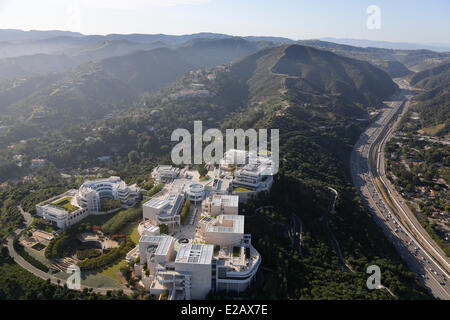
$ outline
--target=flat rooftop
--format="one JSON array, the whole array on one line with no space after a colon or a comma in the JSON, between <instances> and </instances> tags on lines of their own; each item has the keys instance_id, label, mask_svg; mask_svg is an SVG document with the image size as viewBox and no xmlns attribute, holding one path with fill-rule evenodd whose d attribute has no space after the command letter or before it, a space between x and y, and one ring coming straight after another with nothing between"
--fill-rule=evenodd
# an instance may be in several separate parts
<instances>
[{"instance_id":1,"label":"flat rooftop","mask_svg":"<svg viewBox=\"0 0 450 320\"><path fill-rule=\"evenodd\" d=\"M145 235L140 237L139 245L148 244L157 246L155 253L155 255L161 255L166 256L168 255L171 244L175 239L173 237L169 236L149 236Z\"/></svg>"},{"instance_id":2,"label":"flat rooftop","mask_svg":"<svg viewBox=\"0 0 450 320\"><path fill-rule=\"evenodd\" d=\"M161 209L170 204L169 203L167 200L166 200L158 198L153 198L148 201L144 203L144 206L156 209Z\"/></svg>"},{"instance_id":3,"label":"flat rooftop","mask_svg":"<svg viewBox=\"0 0 450 320\"><path fill-rule=\"evenodd\" d=\"M170 165L159 165L161 166L157 166L154 170L154 172L163 173L175 173L179 172L179 169Z\"/></svg>"},{"instance_id":4,"label":"flat rooftop","mask_svg":"<svg viewBox=\"0 0 450 320\"><path fill-rule=\"evenodd\" d=\"M231 207L238 207L239 200L239 196L233 195L222 195L216 194L212 196L212 201L211 201L213 206L222 206L220 205Z\"/></svg>"},{"instance_id":5,"label":"flat rooftop","mask_svg":"<svg viewBox=\"0 0 450 320\"><path fill-rule=\"evenodd\" d=\"M263 163L265 164L259 163L251 163L246 165L240 170L238 170L238 174L259 175L272 175L273 170L271 165L271 161L270 163Z\"/></svg>"},{"instance_id":6,"label":"flat rooftop","mask_svg":"<svg viewBox=\"0 0 450 320\"><path fill-rule=\"evenodd\" d=\"M213 245L203 244L187 244L189 245L184 245L179 248L175 261L175 263L180 263L201 264L211 264L213 255L214 247Z\"/></svg>"},{"instance_id":7,"label":"flat rooftop","mask_svg":"<svg viewBox=\"0 0 450 320\"><path fill-rule=\"evenodd\" d=\"M221 215L216 218L216 221L206 227L206 232L233 233L244 234L244 221L245 217L240 215Z\"/></svg>"},{"instance_id":8,"label":"flat rooftop","mask_svg":"<svg viewBox=\"0 0 450 320\"><path fill-rule=\"evenodd\" d=\"M176 191L167 191L167 189L163 189L162 193L159 197L155 197L149 200L142 205L146 207L162 211L158 214L162 217L166 217L173 216L180 210L183 203L184 196L182 191L174 190Z\"/></svg>"},{"instance_id":9,"label":"flat rooftop","mask_svg":"<svg viewBox=\"0 0 450 320\"><path fill-rule=\"evenodd\" d=\"M65 208L59 207L53 204L49 204L45 205L47 212L47 213L55 215L66 215L68 212Z\"/></svg>"}]
</instances>

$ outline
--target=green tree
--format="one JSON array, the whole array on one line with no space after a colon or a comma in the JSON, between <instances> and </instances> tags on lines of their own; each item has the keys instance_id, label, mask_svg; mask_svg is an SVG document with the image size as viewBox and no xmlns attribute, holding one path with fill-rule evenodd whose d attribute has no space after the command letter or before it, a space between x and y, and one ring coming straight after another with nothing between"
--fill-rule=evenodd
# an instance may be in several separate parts
<instances>
[{"instance_id":1,"label":"green tree","mask_svg":"<svg viewBox=\"0 0 450 320\"><path fill-rule=\"evenodd\" d=\"M134 163L134 164L139 162L139 153L135 150L133 150L128 153L128 159L130 163Z\"/></svg>"}]
</instances>

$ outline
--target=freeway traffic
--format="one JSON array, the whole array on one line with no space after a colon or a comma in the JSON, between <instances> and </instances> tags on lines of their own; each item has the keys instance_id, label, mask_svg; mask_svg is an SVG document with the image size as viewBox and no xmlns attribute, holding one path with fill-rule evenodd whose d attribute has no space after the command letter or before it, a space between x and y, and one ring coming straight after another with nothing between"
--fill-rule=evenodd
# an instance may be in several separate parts
<instances>
[{"instance_id":1,"label":"freeway traffic","mask_svg":"<svg viewBox=\"0 0 450 320\"><path fill-rule=\"evenodd\" d=\"M387 107L367 129L360 137L354 147L351 157L351 170L353 181L364 202L371 212L374 219L411 269L436 298L450 300L449 265L447 257L425 231L385 175L384 147L402 116L407 110L414 92L405 79L395 79L401 90L387 103Z\"/></svg>"}]
</instances>

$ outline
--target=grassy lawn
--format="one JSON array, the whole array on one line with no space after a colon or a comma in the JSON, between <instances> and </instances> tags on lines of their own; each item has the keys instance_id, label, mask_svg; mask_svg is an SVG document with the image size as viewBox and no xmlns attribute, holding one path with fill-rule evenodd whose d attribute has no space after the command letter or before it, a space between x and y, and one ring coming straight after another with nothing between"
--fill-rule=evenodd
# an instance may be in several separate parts
<instances>
[{"instance_id":1,"label":"grassy lawn","mask_svg":"<svg viewBox=\"0 0 450 320\"><path fill-rule=\"evenodd\" d=\"M234 189L234 192L251 192L253 191L246 188L240 187L238 187Z\"/></svg>"},{"instance_id":2,"label":"grassy lawn","mask_svg":"<svg viewBox=\"0 0 450 320\"><path fill-rule=\"evenodd\" d=\"M43 251L38 251L31 249L27 247L24 247L25 251L31 256L35 259L37 260L48 267L50 266L50 265L49 261L45 258L44 253Z\"/></svg>"},{"instance_id":3,"label":"grassy lawn","mask_svg":"<svg viewBox=\"0 0 450 320\"><path fill-rule=\"evenodd\" d=\"M86 218L81 221L83 223L89 223L93 225L102 225L112 218L114 216L120 212L120 211L116 212L115 212L102 215L90 215Z\"/></svg>"},{"instance_id":4,"label":"grassy lawn","mask_svg":"<svg viewBox=\"0 0 450 320\"><path fill-rule=\"evenodd\" d=\"M79 208L71 204L71 201L72 197L66 197L54 202L53 203L53 204L62 208L66 209L69 213L78 210Z\"/></svg>"},{"instance_id":5,"label":"grassy lawn","mask_svg":"<svg viewBox=\"0 0 450 320\"><path fill-rule=\"evenodd\" d=\"M132 241L137 245L138 244L140 239L140 235L138 231L138 224L140 223L136 223L130 236L131 236Z\"/></svg>"},{"instance_id":6,"label":"grassy lawn","mask_svg":"<svg viewBox=\"0 0 450 320\"><path fill-rule=\"evenodd\" d=\"M46 247L46 246L40 243L36 243L36 244L32 246L32 249L34 249L38 251L40 251Z\"/></svg>"},{"instance_id":7,"label":"grassy lawn","mask_svg":"<svg viewBox=\"0 0 450 320\"><path fill-rule=\"evenodd\" d=\"M427 134L432 136L436 135L445 128L446 124L444 123L433 126L427 127L428 128L423 128L422 131Z\"/></svg>"},{"instance_id":8,"label":"grassy lawn","mask_svg":"<svg viewBox=\"0 0 450 320\"><path fill-rule=\"evenodd\" d=\"M138 229L138 227L140 220L139 221L130 223L124 227L122 231L121 232L128 236L129 235L134 243L137 245L139 242L140 236L137 229Z\"/></svg>"},{"instance_id":9,"label":"grassy lawn","mask_svg":"<svg viewBox=\"0 0 450 320\"><path fill-rule=\"evenodd\" d=\"M116 280L112 278L101 273L82 272L81 277L81 284L89 287L102 288L115 288L119 289L121 288L125 288L125 286ZM59 272L54 275L58 278L65 280L71 275L63 272Z\"/></svg>"},{"instance_id":10,"label":"grassy lawn","mask_svg":"<svg viewBox=\"0 0 450 320\"><path fill-rule=\"evenodd\" d=\"M32 224L31 222L31 227L36 228L34 229L45 231L50 233L57 230L57 228L51 225L52 224L48 222L42 218L38 217L33 217Z\"/></svg>"},{"instance_id":11,"label":"grassy lawn","mask_svg":"<svg viewBox=\"0 0 450 320\"><path fill-rule=\"evenodd\" d=\"M125 260L121 260L121 261L114 265L102 271L101 274L118 282L122 284L122 281L120 275L119 277L120 269L121 268L127 265L126 261Z\"/></svg>"}]
</instances>

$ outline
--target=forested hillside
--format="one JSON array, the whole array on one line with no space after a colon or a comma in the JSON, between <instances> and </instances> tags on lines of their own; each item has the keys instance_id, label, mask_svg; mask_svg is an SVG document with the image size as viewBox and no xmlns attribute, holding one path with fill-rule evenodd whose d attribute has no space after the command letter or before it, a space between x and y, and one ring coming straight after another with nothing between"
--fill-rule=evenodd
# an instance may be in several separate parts
<instances>
[{"instance_id":1,"label":"forested hillside","mask_svg":"<svg viewBox=\"0 0 450 320\"><path fill-rule=\"evenodd\" d=\"M416 73L410 77L410 82L412 86L422 89L414 99L414 103L409 112L402 122L402 129L411 132L423 129L432 135L446 136L450 131L450 63L445 63L433 68ZM416 113L420 120L418 121L411 121L412 112Z\"/></svg>"},{"instance_id":2,"label":"forested hillside","mask_svg":"<svg viewBox=\"0 0 450 320\"><path fill-rule=\"evenodd\" d=\"M56 167L49 166L46 176L58 168L107 166L128 182L140 182L147 177L154 165L167 161L174 142L170 141L171 132L178 127L192 130L193 120L202 120L204 128L275 128L280 129L280 170L270 196L248 206L245 211L251 214L256 207L263 204L275 205L279 209L266 211L256 218L246 223L256 249L262 253L264 284L251 290L248 297L304 299L392 299L385 290L369 291L365 286L367 265L378 264L384 272L383 284L387 286L401 299L428 298L427 294L401 260L369 215L352 185L348 167L350 150L364 127L369 111L381 107L381 101L388 98L397 88L386 73L367 63L309 47L297 45L284 45L264 49L239 60L224 68L212 68L215 78L209 80L204 73L200 75L185 74L169 87L147 95L141 102L129 107L127 115L55 131L50 137L29 139L14 151L26 153L28 158L39 155ZM326 211L330 198L329 186L335 188L339 194L336 211L330 213L329 224L339 243L346 263L351 271L343 272L327 229L320 219ZM301 257L282 232L284 223L290 223L291 211L303 221L304 235ZM174 100L167 97L193 84L199 84L211 93L206 96L185 96ZM111 158L107 163L100 164L97 158L108 154Z\"/></svg>"}]
</instances>

